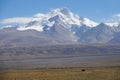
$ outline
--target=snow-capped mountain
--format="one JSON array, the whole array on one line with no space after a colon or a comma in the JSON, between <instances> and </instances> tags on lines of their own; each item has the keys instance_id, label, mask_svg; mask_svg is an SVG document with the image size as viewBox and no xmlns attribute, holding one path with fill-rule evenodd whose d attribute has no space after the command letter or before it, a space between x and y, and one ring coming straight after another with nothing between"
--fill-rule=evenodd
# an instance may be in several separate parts
<instances>
[{"instance_id":1,"label":"snow-capped mountain","mask_svg":"<svg viewBox=\"0 0 120 80\"><path fill-rule=\"evenodd\" d=\"M120 38L116 34L116 33L120 33L120 28L119 23L113 25L112 23L98 23L91 20L85 17L76 15L66 8L58 9L60 8L52 10L51 11L45 14L40 13L36 15L32 16L31 20L27 23L23 24L21 24L15 27L11 25L8 26L3 28L4 29L0 29L0 46L30 46L45 45L64 44L68 44L87 43L106 43L115 42L119 43Z\"/></svg>"},{"instance_id":2,"label":"snow-capped mountain","mask_svg":"<svg viewBox=\"0 0 120 80\"><path fill-rule=\"evenodd\" d=\"M51 26L55 25L53 24L57 22L63 25L66 29L71 29L72 26L75 25L79 27L83 25L85 25L90 27L94 27L99 24L95 22L83 17L79 17L78 15L74 14L66 8L64 8L60 9L50 10L52 11L46 14L38 14L34 17L33 18L29 23L22 25L17 28L17 30L26 30L33 29L39 31L43 31L43 29L47 24L48 28L47 28L48 30Z\"/></svg>"},{"instance_id":3,"label":"snow-capped mountain","mask_svg":"<svg viewBox=\"0 0 120 80\"><path fill-rule=\"evenodd\" d=\"M119 22L110 22L112 23L108 22L110 23L104 23L107 25L111 27L118 27L120 24Z\"/></svg>"}]
</instances>

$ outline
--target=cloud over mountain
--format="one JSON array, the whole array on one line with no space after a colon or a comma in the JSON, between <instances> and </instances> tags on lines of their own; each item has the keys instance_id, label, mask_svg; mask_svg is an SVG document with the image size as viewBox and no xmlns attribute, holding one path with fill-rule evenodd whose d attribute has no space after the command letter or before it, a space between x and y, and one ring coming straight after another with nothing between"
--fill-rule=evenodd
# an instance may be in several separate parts
<instances>
[{"instance_id":1,"label":"cloud over mountain","mask_svg":"<svg viewBox=\"0 0 120 80\"><path fill-rule=\"evenodd\" d=\"M104 21L107 25L112 26L118 26L120 23L120 14L115 14L117 15L113 15L111 18Z\"/></svg>"},{"instance_id":2,"label":"cloud over mountain","mask_svg":"<svg viewBox=\"0 0 120 80\"><path fill-rule=\"evenodd\" d=\"M31 21L33 19L29 17L15 17L13 18L8 18L1 21L0 23L4 24L17 23L21 24L22 23L27 23Z\"/></svg>"}]
</instances>

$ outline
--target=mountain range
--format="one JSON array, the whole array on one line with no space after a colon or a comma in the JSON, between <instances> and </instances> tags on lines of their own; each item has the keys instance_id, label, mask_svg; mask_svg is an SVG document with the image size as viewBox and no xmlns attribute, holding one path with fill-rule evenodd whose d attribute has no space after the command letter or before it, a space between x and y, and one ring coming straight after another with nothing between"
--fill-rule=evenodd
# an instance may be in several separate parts
<instances>
[{"instance_id":1,"label":"mountain range","mask_svg":"<svg viewBox=\"0 0 120 80\"><path fill-rule=\"evenodd\" d=\"M22 24L15 26L11 25L11 27L4 27L1 29L0 30L0 46L34 46L47 45L66 44L76 44L80 43L81 44L100 43L104 44L105 43L112 43L116 44L120 43L120 27L119 23L115 24L115 25L111 23L98 23L91 20L82 16L79 16L73 13L69 10L67 8L63 8L59 9L60 8L52 10L49 13L43 14L42 13L38 14L31 19L28 23Z\"/></svg>"}]
</instances>

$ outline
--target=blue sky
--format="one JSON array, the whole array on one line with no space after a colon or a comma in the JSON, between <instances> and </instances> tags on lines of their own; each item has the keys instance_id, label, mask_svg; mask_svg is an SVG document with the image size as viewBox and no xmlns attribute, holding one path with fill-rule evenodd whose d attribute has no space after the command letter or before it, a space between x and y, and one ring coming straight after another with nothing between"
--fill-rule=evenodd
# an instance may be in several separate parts
<instances>
[{"instance_id":1,"label":"blue sky","mask_svg":"<svg viewBox=\"0 0 120 80\"><path fill-rule=\"evenodd\" d=\"M20 17L28 17L38 13L46 13L50 11L50 9L61 8L66 7L74 13L79 15L82 16L86 17L98 22L102 22L104 19L108 19L113 16L113 15L118 14L120 13L120 0L0 0L0 20L7 19L5 18Z\"/></svg>"}]
</instances>

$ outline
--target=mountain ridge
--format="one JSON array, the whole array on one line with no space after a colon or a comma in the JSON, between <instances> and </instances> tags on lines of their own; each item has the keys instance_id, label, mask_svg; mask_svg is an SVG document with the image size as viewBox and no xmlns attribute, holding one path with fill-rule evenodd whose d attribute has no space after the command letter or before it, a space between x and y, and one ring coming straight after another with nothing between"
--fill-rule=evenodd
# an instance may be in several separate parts
<instances>
[{"instance_id":1,"label":"mountain ridge","mask_svg":"<svg viewBox=\"0 0 120 80\"><path fill-rule=\"evenodd\" d=\"M31 21L25 24L19 25L15 27L13 26L5 28L0 29L0 46L6 45L5 46L26 46L44 45L55 44L70 44L85 43L89 44L90 43L110 43L114 42L115 43L119 43L119 37L116 36L118 35L114 33L120 33L120 25L116 26L110 26L105 23L98 23L91 20L87 18L80 16L76 15L66 8L58 9L60 8L53 10L50 12L46 14L39 14L35 15Z\"/></svg>"}]
</instances>

